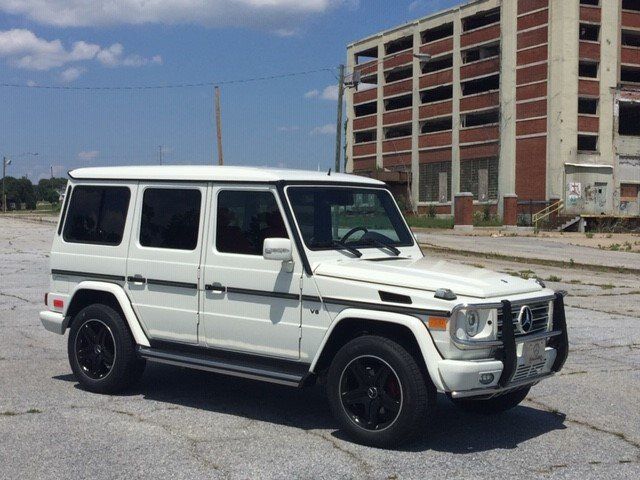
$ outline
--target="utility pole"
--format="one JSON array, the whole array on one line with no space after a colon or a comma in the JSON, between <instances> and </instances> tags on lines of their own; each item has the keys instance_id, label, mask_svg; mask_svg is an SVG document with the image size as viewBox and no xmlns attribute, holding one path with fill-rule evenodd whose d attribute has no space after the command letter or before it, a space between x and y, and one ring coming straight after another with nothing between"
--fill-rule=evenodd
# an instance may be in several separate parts
<instances>
[{"instance_id":1,"label":"utility pole","mask_svg":"<svg viewBox=\"0 0 640 480\"><path fill-rule=\"evenodd\" d=\"M50 178L52 179L54 178L53 173L53 167L54 166L50 165Z\"/></svg>"},{"instance_id":2,"label":"utility pole","mask_svg":"<svg viewBox=\"0 0 640 480\"><path fill-rule=\"evenodd\" d=\"M221 110L220 101L220 90L219 86L215 86L215 114L216 118L217 138L218 160L218 165L224 165L222 138Z\"/></svg>"},{"instance_id":3,"label":"utility pole","mask_svg":"<svg viewBox=\"0 0 640 480\"><path fill-rule=\"evenodd\" d=\"M6 175L6 168L11 162L12 161L5 156L2 160L3 171L2 176L2 193L3 211L5 214L7 210L6 205L5 179Z\"/></svg>"},{"instance_id":4,"label":"utility pole","mask_svg":"<svg viewBox=\"0 0 640 480\"><path fill-rule=\"evenodd\" d=\"M339 68L338 102L337 120L336 137L335 164L335 172L340 173L342 148L341 149L342 139L342 132L343 124L342 126L343 110L344 87L345 77L345 65L341 64Z\"/></svg>"},{"instance_id":5,"label":"utility pole","mask_svg":"<svg viewBox=\"0 0 640 480\"><path fill-rule=\"evenodd\" d=\"M160 145L158 146L159 152L159 165L163 165L163 156L162 145Z\"/></svg>"}]
</instances>

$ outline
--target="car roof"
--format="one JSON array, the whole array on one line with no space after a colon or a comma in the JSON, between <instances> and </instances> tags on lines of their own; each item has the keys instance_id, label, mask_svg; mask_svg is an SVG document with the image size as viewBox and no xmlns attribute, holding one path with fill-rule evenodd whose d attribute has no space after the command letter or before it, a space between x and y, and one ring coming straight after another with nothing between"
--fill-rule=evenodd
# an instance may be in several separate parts
<instances>
[{"instance_id":1,"label":"car roof","mask_svg":"<svg viewBox=\"0 0 640 480\"><path fill-rule=\"evenodd\" d=\"M349 174L321 172L314 171L231 166L180 165L178 166L133 166L81 168L70 171L69 175L72 179L83 180L128 180L151 181L204 181L270 183L282 181L287 182L336 183L345 183L381 186L385 184L377 180L361 176Z\"/></svg>"}]
</instances>

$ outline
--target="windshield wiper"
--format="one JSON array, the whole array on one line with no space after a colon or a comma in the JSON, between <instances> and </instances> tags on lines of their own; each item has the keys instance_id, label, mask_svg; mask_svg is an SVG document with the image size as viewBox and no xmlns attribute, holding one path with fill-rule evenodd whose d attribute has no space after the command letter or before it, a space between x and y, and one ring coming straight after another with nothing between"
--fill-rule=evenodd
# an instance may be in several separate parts
<instances>
[{"instance_id":1,"label":"windshield wiper","mask_svg":"<svg viewBox=\"0 0 640 480\"><path fill-rule=\"evenodd\" d=\"M370 239L366 239L367 242L378 247L387 249L397 256L401 255L401 251L397 248L396 247L381 240L368 238Z\"/></svg>"},{"instance_id":2,"label":"windshield wiper","mask_svg":"<svg viewBox=\"0 0 640 480\"><path fill-rule=\"evenodd\" d=\"M362 257L362 253L360 251L353 247L349 246L344 243L340 241L335 240L331 243L332 247L340 250L345 250L349 252L358 258Z\"/></svg>"}]
</instances>

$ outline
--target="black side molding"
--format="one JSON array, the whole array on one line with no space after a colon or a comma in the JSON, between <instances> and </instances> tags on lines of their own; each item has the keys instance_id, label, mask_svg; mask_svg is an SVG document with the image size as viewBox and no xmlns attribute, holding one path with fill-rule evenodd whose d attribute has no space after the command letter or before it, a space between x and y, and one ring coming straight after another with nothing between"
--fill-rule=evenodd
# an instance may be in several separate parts
<instances>
[{"instance_id":1,"label":"black side molding","mask_svg":"<svg viewBox=\"0 0 640 480\"><path fill-rule=\"evenodd\" d=\"M178 282L164 280L156 279L147 279L146 283L149 285L165 286L170 287L174 287L188 289L192 289L196 290L198 287L196 283L192 283Z\"/></svg>"},{"instance_id":2,"label":"black side molding","mask_svg":"<svg viewBox=\"0 0 640 480\"><path fill-rule=\"evenodd\" d=\"M102 280L118 281L125 282L125 276L112 275L86 272L74 271L66 270L52 269L50 274L54 275L71 276L85 277Z\"/></svg>"}]
</instances>

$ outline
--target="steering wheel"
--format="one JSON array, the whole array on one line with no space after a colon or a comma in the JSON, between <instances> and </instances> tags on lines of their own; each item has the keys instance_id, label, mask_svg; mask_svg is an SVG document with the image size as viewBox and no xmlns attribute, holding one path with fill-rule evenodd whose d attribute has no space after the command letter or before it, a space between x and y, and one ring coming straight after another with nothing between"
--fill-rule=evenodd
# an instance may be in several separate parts
<instances>
[{"instance_id":1,"label":"steering wheel","mask_svg":"<svg viewBox=\"0 0 640 480\"><path fill-rule=\"evenodd\" d=\"M363 231L365 234L369 232L367 228L362 226L358 226L358 227L353 228L346 233L340 240L341 243L346 243L346 240L352 236L354 234L359 231Z\"/></svg>"}]
</instances>

